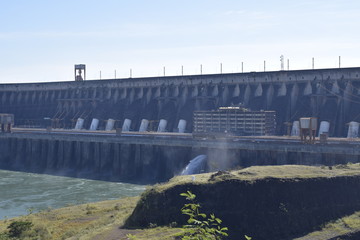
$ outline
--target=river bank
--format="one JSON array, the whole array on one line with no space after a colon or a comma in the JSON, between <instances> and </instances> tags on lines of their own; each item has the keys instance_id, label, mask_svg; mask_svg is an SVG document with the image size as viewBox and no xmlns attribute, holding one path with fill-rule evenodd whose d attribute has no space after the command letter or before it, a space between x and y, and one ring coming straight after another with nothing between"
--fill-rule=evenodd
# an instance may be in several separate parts
<instances>
[{"instance_id":1,"label":"river bank","mask_svg":"<svg viewBox=\"0 0 360 240\"><path fill-rule=\"evenodd\" d=\"M153 240L157 239L173 240L183 232L181 219L180 208L184 202L179 192L190 190L197 194L197 198L202 207L201 211L208 213L213 213L224 221L223 225L230 228L230 239L242 239L244 232L255 240L262 239L267 234L266 239L328 240L338 239L357 239L360 232L360 212L358 198L348 196L359 192L360 164L349 164L332 167L282 166L254 167L228 172L209 173L193 176L180 176L172 179L168 182L154 186L139 197L127 198L102 202L91 203L54 210L49 210L15 219L0 222L0 232L6 231L6 227L13 221L26 220L32 221L37 232L43 234L43 239L62 239L105 240L122 239ZM236 215L242 207L249 210L249 214L240 214L235 221L230 222L228 216L229 212ZM246 183L248 190L238 189ZM304 207L297 211L296 202ZM263 200L252 197L250 191L256 195ZM274 233L270 236L266 229L270 229ZM319 190L315 184L319 184L324 191ZM274 204L274 199L280 200L279 204ZM271 228L270 224L275 224L277 228ZM226 206L231 202L231 210ZM330 213L326 216L322 209ZM284 229L284 221L288 222ZM294 193L302 194L295 197ZM282 216L276 218L277 213Z\"/></svg>"}]
</instances>

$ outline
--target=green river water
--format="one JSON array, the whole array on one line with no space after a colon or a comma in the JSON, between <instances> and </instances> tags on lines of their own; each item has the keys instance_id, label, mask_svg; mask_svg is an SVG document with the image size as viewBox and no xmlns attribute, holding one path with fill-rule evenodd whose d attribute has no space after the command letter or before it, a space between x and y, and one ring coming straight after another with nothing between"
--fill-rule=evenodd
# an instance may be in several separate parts
<instances>
[{"instance_id":1,"label":"green river water","mask_svg":"<svg viewBox=\"0 0 360 240\"><path fill-rule=\"evenodd\" d=\"M105 200L110 200L130 196L135 196L140 194L145 190L145 186L140 185L90 180L57 176L0 170L0 219L4 219L27 214L30 212L37 212L43 210L54 208L59 208L67 206Z\"/></svg>"}]
</instances>

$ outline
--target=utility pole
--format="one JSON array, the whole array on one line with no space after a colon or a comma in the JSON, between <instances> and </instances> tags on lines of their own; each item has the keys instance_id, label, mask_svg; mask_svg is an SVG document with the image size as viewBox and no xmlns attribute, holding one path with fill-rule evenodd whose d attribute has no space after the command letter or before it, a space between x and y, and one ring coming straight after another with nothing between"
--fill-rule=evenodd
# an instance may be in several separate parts
<instances>
[{"instance_id":1,"label":"utility pole","mask_svg":"<svg viewBox=\"0 0 360 240\"><path fill-rule=\"evenodd\" d=\"M289 59L287 59L287 69L289 72Z\"/></svg>"},{"instance_id":2,"label":"utility pole","mask_svg":"<svg viewBox=\"0 0 360 240\"><path fill-rule=\"evenodd\" d=\"M132 78L132 69L130 69L130 78Z\"/></svg>"},{"instance_id":3,"label":"utility pole","mask_svg":"<svg viewBox=\"0 0 360 240\"><path fill-rule=\"evenodd\" d=\"M183 77L183 66L181 66L181 74Z\"/></svg>"},{"instance_id":4,"label":"utility pole","mask_svg":"<svg viewBox=\"0 0 360 240\"><path fill-rule=\"evenodd\" d=\"M280 57L281 67L281 71L285 70L284 69L284 57L282 54Z\"/></svg>"},{"instance_id":5,"label":"utility pole","mask_svg":"<svg viewBox=\"0 0 360 240\"><path fill-rule=\"evenodd\" d=\"M114 74L115 77L114 77L116 80L116 69L114 72L115 76Z\"/></svg>"},{"instance_id":6,"label":"utility pole","mask_svg":"<svg viewBox=\"0 0 360 240\"><path fill-rule=\"evenodd\" d=\"M222 75L222 63L220 63L220 72Z\"/></svg>"},{"instance_id":7,"label":"utility pole","mask_svg":"<svg viewBox=\"0 0 360 240\"><path fill-rule=\"evenodd\" d=\"M202 76L202 63L200 66L200 73Z\"/></svg>"},{"instance_id":8,"label":"utility pole","mask_svg":"<svg viewBox=\"0 0 360 240\"><path fill-rule=\"evenodd\" d=\"M243 61L241 64L242 74L243 72Z\"/></svg>"},{"instance_id":9,"label":"utility pole","mask_svg":"<svg viewBox=\"0 0 360 240\"><path fill-rule=\"evenodd\" d=\"M163 68L163 73L165 77L165 65Z\"/></svg>"},{"instance_id":10,"label":"utility pole","mask_svg":"<svg viewBox=\"0 0 360 240\"><path fill-rule=\"evenodd\" d=\"M264 73L266 70L266 61L264 59Z\"/></svg>"},{"instance_id":11,"label":"utility pole","mask_svg":"<svg viewBox=\"0 0 360 240\"><path fill-rule=\"evenodd\" d=\"M314 69L314 56L312 59L312 69Z\"/></svg>"},{"instance_id":12,"label":"utility pole","mask_svg":"<svg viewBox=\"0 0 360 240\"><path fill-rule=\"evenodd\" d=\"M339 68L341 68L341 56L339 56Z\"/></svg>"}]
</instances>

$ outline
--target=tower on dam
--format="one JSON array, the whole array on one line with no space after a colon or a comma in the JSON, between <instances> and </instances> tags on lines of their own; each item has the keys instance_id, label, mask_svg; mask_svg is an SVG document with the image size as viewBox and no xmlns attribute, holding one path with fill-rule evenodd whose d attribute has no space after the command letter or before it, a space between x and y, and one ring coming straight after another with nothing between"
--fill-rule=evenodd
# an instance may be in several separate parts
<instances>
[{"instance_id":1,"label":"tower on dam","mask_svg":"<svg viewBox=\"0 0 360 240\"><path fill-rule=\"evenodd\" d=\"M286 134L287 127L285 123L296 121L301 117L317 117L320 121L326 121L330 124L329 136L346 136L348 123L353 121L360 122L360 68L337 68L331 69L240 73L137 78L41 83L7 84L0 84L0 112L14 114L16 126L44 126L44 119L51 119L54 127L65 128L74 128L79 118L83 120L80 127L88 129L123 128L135 131L151 129L163 131L176 132L181 128L183 132L193 132L193 112L200 110L214 110L220 107L241 106L256 111L276 111L276 129L275 134L280 135ZM74 75L79 80L84 69L79 69Z\"/></svg>"}]
</instances>

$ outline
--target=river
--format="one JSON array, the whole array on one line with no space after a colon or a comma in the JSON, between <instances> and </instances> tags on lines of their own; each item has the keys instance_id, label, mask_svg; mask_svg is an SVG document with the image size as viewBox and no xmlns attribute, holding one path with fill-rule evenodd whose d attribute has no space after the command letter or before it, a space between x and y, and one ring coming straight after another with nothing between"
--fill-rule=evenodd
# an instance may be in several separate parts
<instances>
[{"instance_id":1,"label":"river","mask_svg":"<svg viewBox=\"0 0 360 240\"><path fill-rule=\"evenodd\" d=\"M5 219L27 214L30 212L36 212L47 209L61 208L66 206L106 200L110 200L130 196L135 196L140 194L145 190L145 186L132 184L109 182L75 178L28 173L0 170L0 219Z\"/></svg>"}]
</instances>

